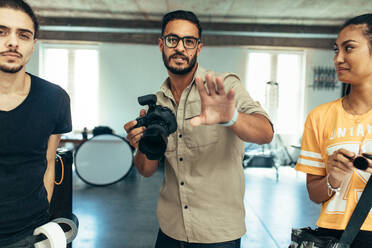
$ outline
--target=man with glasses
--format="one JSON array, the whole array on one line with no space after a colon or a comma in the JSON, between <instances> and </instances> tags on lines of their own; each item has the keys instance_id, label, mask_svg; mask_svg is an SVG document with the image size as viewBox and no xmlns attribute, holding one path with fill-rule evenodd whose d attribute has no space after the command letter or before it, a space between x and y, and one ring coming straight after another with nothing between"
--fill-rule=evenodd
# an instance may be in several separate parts
<instances>
[{"instance_id":1,"label":"man with glasses","mask_svg":"<svg viewBox=\"0 0 372 248\"><path fill-rule=\"evenodd\" d=\"M175 113L178 126L177 131L169 136L167 148L164 158L165 178L159 196L157 213L160 226L155 248L177 247L194 248L198 247L231 248L240 247L240 237L246 232L244 220L245 211L243 203L244 191L244 177L242 162L245 141L262 144L272 141L273 131L272 126L266 114L259 104L253 101L236 75L229 73L220 74L212 71L207 71L197 64L197 59L202 49L201 36L202 30L198 19L192 12L180 10L166 14L163 18L162 35L158 42L169 77L165 81L157 94L158 104L168 107ZM158 168L158 160L149 160L138 150L133 160L139 172L146 177L151 176ZM136 121L127 122L124 127L128 134L127 138L134 147L138 149L138 143L145 129L144 127L134 128ZM145 110L141 110L140 115L145 115Z\"/></svg>"}]
</instances>

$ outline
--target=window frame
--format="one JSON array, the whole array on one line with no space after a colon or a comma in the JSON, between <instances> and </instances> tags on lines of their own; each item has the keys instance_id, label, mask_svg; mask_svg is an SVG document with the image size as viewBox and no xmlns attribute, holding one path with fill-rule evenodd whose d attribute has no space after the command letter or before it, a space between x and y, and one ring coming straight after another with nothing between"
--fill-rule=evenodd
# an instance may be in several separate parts
<instances>
[{"instance_id":1,"label":"window frame","mask_svg":"<svg viewBox=\"0 0 372 248\"><path fill-rule=\"evenodd\" d=\"M278 82L280 91L280 82L277 81L278 75L278 56L283 54L284 55L289 55L293 54L299 56L299 89L298 87L299 93L297 96L298 112L298 116L296 116L297 122L296 126L296 130L294 130L290 133L284 133L279 130L275 130L280 134L286 134L298 136L298 138L301 137L301 131L303 130L304 112L304 108L305 104L304 100L305 96L306 60L306 54L305 50L301 49L280 49L252 48L247 49L246 70L246 78L245 85L246 89L251 88L248 86L249 74L250 53L257 53L270 54L270 81ZM265 104L263 101L263 108ZM265 96L262 97L265 99ZM274 125L275 128L275 122Z\"/></svg>"},{"instance_id":2,"label":"window frame","mask_svg":"<svg viewBox=\"0 0 372 248\"><path fill-rule=\"evenodd\" d=\"M66 90L70 97L71 105L71 111L73 115L75 112L77 101L75 101L76 96L76 92L74 92L74 85L75 81L74 77L75 65L75 51L80 50L95 50L97 53L97 67L100 68L100 49L99 44L93 43L86 43L82 42L72 43L66 43L60 42L56 43L52 42L39 42L39 67L38 74L43 77L45 70L45 63L46 49L60 49L67 50L68 55L68 66L67 70L68 74L67 86L65 90ZM98 122L88 127L92 128L96 125L98 125L100 116L99 109L97 109L96 117ZM83 127L76 127L73 125L73 132L81 132L83 129ZM97 79L98 83L97 87L99 89L100 85L100 76L98 71ZM99 90L98 90L97 95L97 106L99 106ZM60 85L56 82L51 82L58 85ZM75 118L72 119L73 123Z\"/></svg>"}]
</instances>

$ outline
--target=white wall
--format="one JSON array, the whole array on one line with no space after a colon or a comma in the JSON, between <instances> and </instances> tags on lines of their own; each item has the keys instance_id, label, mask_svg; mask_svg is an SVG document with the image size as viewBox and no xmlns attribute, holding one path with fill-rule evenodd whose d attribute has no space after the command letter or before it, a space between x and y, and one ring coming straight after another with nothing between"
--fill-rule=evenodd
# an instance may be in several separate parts
<instances>
[{"instance_id":1,"label":"white wall","mask_svg":"<svg viewBox=\"0 0 372 248\"><path fill-rule=\"evenodd\" d=\"M123 126L126 122L136 118L141 108L137 101L137 97L147 94L154 93L159 90L160 86L167 76L166 70L164 66L159 48L155 45L115 44L107 43L103 43L99 45L100 52L99 71L100 78L99 101L99 117L100 121L99 125L106 125L112 127L117 134L124 134ZM334 90L314 90L308 86L312 84L313 73L311 69L315 66L333 66L333 52L329 50L309 49L305 49L305 58L307 65L305 69L304 116L300 117L305 120L307 113L316 106L322 103L333 100L341 96L341 88ZM240 76L242 82L245 82L246 74L246 68L247 48L237 47L209 47L205 46L202 50L199 60L200 65L207 69L223 72L234 72ZM39 47L37 44L34 54L27 67L28 72L38 75L39 71Z\"/></svg>"},{"instance_id":2,"label":"white wall","mask_svg":"<svg viewBox=\"0 0 372 248\"><path fill-rule=\"evenodd\" d=\"M124 132L123 125L127 122L134 119L139 115L139 111L142 107L138 104L137 97L142 95L154 93L159 90L161 84L167 76L158 47L154 46L134 45L102 44L100 47L100 95L99 109L101 125L107 125L113 128L116 132L120 134Z\"/></svg>"},{"instance_id":3,"label":"white wall","mask_svg":"<svg viewBox=\"0 0 372 248\"><path fill-rule=\"evenodd\" d=\"M208 69L220 72L232 72L237 74L240 78L243 83L245 82L246 74L247 49L239 47L207 47L203 47L203 48L199 58L200 65L207 69Z\"/></svg>"},{"instance_id":4,"label":"white wall","mask_svg":"<svg viewBox=\"0 0 372 248\"><path fill-rule=\"evenodd\" d=\"M315 107L319 105L336 99L341 97L342 93L342 87L341 83L337 84L337 88L332 90L328 89L314 89L310 86L313 84L313 68L317 66L328 67L334 67L333 60L334 53L332 50L310 49L305 49L306 56L305 83L305 95L304 114L305 116Z\"/></svg>"},{"instance_id":5,"label":"white wall","mask_svg":"<svg viewBox=\"0 0 372 248\"><path fill-rule=\"evenodd\" d=\"M35 75L38 75L39 73L39 43L37 43L34 50L33 54L30 59L30 60L26 66L26 71Z\"/></svg>"}]
</instances>

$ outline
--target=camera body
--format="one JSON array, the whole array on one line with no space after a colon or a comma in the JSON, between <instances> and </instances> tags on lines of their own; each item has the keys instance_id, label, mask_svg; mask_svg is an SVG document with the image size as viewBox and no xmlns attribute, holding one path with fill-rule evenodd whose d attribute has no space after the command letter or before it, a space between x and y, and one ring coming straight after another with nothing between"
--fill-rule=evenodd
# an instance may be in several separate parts
<instances>
[{"instance_id":1,"label":"camera body","mask_svg":"<svg viewBox=\"0 0 372 248\"><path fill-rule=\"evenodd\" d=\"M157 99L156 95L152 94L138 97L139 104L143 106L148 104L149 108L146 115L142 117L137 118L137 124L132 128L137 128L143 126L147 127L142 137L139 142L139 150L146 155L149 160L159 160L164 154L166 150L169 135L177 130L177 123L176 118L172 111L169 108L158 105L156 105Z\"/></svg>"}]
</instances>

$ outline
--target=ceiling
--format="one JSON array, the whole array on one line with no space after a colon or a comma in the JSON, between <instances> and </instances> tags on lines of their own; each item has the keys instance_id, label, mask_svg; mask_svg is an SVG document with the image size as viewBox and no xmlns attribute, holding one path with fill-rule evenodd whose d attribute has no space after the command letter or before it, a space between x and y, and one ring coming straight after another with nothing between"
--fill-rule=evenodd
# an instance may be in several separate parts
<instances>
[{"instance_id":1,"label":"ceiling","mask_svg":"<svg viewBox=\"0 0 372 248\"><path fill-rule=\"evenodd\" d=\"M40 16L51 17L78 17L118 19L130 19L159 21L164 13L174 10L179 9L191 10L199 16L201 21L208 22L261 23L278 24L333 25L338 25L347 18L363 13L372 12L372 0L330 0L326 1L322 0L28 0L35 10Z\"/></svg>"},{"instance_id":2,"label":"ceiling","mask_svg":"<svg viewBox=\"0 0 372 248\"><path fill-rule=\"evenodd\" d=\"M42 26L42 37L46 39L76 39L106 41L133 42L141 35L143 43L152 43L154 34L158 35L161 19L164 13L178 9L191 10L199 17L208 40L212 45L254 45L261 44L263 38L272 37L271 41L264 45L284 45L288 43L288 39L294 40L309 39L309 44L299 44L294 46L309 46L316 40L324 45L314 45L315 47L328 46L331 39L333 40L337 30L337 26L341 25L347 18L364 13L372 12L372 0L232 0L99 0L26 0L40 17ZM57 33L63 31L63 35ZM100 33L99 38L96 33Z\"/></svg>"}]
</instances>

